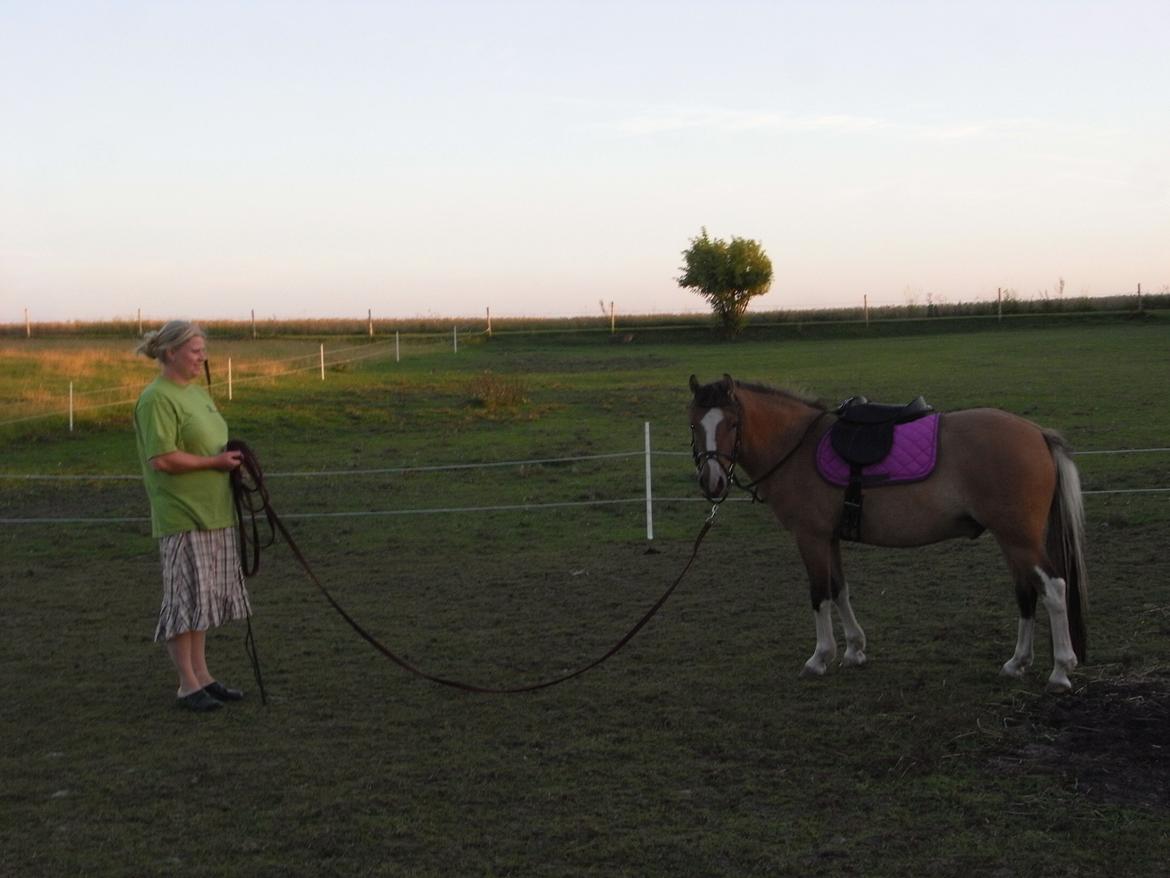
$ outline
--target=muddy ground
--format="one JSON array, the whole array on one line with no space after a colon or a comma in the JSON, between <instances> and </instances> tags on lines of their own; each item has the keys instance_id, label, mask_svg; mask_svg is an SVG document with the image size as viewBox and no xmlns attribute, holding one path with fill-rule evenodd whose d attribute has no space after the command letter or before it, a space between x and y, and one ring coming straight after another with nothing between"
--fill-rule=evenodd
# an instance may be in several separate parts
<instances>
[{"instance_id":1,"label":"muddy ground","mask_svg":"<svg viewBox=\"0 0 1170 878\"><path fill-rule=\"evenodd\" d=\"M1104 803L1170 810L1170 669L1161 669L1136 675L1105 678L1086 683L1066 697L1044 699L1005 718L1009 744L1009 750L994 761L1001 770L1027 770L1050 771L1065 776L1080 794Z\"/></svg>"}]
</instances>

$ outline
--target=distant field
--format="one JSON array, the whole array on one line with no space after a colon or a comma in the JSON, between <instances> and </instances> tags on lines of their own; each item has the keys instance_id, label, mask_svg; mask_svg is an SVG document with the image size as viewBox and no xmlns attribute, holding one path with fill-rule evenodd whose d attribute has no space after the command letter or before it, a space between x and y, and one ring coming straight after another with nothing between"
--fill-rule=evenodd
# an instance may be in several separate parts
<instances>
[{"instance_id":1,"label":"distant field","mask_svg":"<svg viewBox=\"0 0 1170 878\"><path fill-rule=\"evenodd\" d=\"M425 317L403 319L379 318L317 318L295 319L255 316L245 321L195 316L215 338L268 339L283 337L383 337L396 333L448 337L454 329L468 334L548 333L553 332L610 333L693 330L710 330L714 325L711 315L697 312L677 314L627 314L610 309L592 317L544 318L491 316L489 312L445 318ZM1170 290L1164 287L1161 293L1127 294L1092 297L1078 296L1021 299L1010 291L1000 298L975 302L948 302L942 296L898 305L864 306L865 295L859 294L856 306L819 309L790 309L751 313L746 330L749 337L771 329L809 324L861 323L878 333L877 324L898 324L884 331L904 331L907 323L933 320L936 332L947 321L995 320L1012 322L1020 318L1041 317L1049 324L1055 319L1078 318L1170 310ZM135 338L162 321L150 318L119 318L103 321L37 321L30 316L28 322L0 323L0 337L106 337Z\"/></svg>"},{"instance_id":2,"label":"distant field","mask_svg":"<svg viewBox=\"0 0 1170 878\"><path fill-rule=\"evenodd\" d=\"M334 596L386 643L432 672L497 686L553 677L604 652L677 576L706 510L693 487L686 420L687 377L733 376L795 387L834 401L858 393L893 402L921 393L943 410L997 404L1066 434L1082 456L1091 574L1090 659L1065 700L1045 695L1047 626L1039 625L1037 669L1021 683L995 675L1015 641L1014 601L1001 557L987 539L899 552L849 546L844 557L872 665L811 683L796 676L815 643L803 572L791 542L757 505L728 504L679 593L623 652L585 677L530 697L471 697L411 678L382 659L334 614L281 545L269 550L252 589L255 629L270 696L198 719L171 709L173 676L151 636L158 599L157 550L142 522L146 501L136 480L0 480L0 519L119 519L102 523L0 523L0 771L0 873L26 875L703 875L1159 875L1170 855L1170 803L1156 711L1170 706L1170 562L1164 550L1170 514L1169 442L1170 322L1155 316L944 325L899 337L772 327L728 344L705 331L601 333L508 333L462 338L456 354L445 332L395 348L388 338L331 340L321 381L319 339L211 339L216 397L235 434L253 444L273 479L273 499ZM0 474L135 474L130 403L153 372L128 339L10 338L0 342ZM229 682L253 687L238 625L211 635L211 665ZM644 461L638 453L649 421L654 449L655 541L647 554L642 503ZM479 469L418 468L503 461L546 461ZM75 382L75 430L64 421L68 381ZM531 505L538 510L423 512ZM226 399L227 358L233 359L233 400Z\"/></svg>"}]
</instances>

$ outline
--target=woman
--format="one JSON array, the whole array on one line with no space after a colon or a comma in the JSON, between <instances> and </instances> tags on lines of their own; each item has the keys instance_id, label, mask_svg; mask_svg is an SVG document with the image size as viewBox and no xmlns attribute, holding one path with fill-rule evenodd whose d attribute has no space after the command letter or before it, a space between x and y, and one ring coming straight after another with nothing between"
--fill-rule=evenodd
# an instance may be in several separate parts
<instances>
[{"instance_id":1,"label":"woman","mask_svg":"<svg viewBox=\"0 0 1170 878\"><path fill-rule=\"evenodd\" d=\"M154 642L164 641L179 678L178 706L201 712L219 709L225 702L243 699L243 692L220 684L208 671L205 655L206 631L230 620L244 618L251 613L237 551L236 518L228 474L242 463L239 451L224 451L228 436L227 425L200 380L206 358L206 336L196 324L173 319L156 332L147 333L137 351L158 361L161 373L141 393L134 412L137 447L151 509L152 535L160 540L164 594Z\"/></svg>"}]
</instances>

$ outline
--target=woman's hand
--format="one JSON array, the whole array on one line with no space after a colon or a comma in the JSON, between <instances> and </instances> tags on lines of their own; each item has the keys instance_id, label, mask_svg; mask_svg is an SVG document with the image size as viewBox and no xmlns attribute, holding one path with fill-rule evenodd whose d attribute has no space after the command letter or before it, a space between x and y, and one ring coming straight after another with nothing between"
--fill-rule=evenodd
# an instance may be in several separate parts
<instances>
[{"instance_id":1,"label":"woman's hand","mask_svg":"<svg viewBox=\"0 0 1170 878\"><path fill-rule=\"evenodd\" d=\"M213 458L216 463L213 466L214 469L229 472L234 470L240 466L242 462L242 452L235 450L225 451Z\"/></svg>"}]
</instances>

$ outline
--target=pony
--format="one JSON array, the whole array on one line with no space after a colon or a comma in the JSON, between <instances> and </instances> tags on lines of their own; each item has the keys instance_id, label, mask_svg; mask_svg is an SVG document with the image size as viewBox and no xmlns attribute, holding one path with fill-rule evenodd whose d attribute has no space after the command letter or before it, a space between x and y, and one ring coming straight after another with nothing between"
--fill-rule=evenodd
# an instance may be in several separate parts
<instances>
[{"instance_id":1,"label":"pony","mask_svg":"<svg viewBox=\"0 0 1170 878\"><path fill-rule=\"evenodd\" d=\"M940 413L936 424L939 454L932 472L917 481L866 489L860 513L860 542L882 547L917 547L959 537L974 538L990 531L1006 559L1014 585L1019 614L1015 651L1000 673L1021 679L1032 663L1036 603L1042 602L1050 622L1054 664L1046 686L1052 692L1071 691L1070 672L1086 658L1087 574L1084 557L1084 519L1079 475L1065 440L1057 433L994 407ZM831 608L835 606L845 635L844 667L866 664L866 637L854 614L842 565L841 528L846 489L823 478L816 464L817 448L845 411L782 389L736 380L725 374L721 380L703 385L691 374L690 430L699 486L706 498L718 507L734 483L768 505L781 526L792 533L808 575L817 646L800 673L804 676L823 677L837 656Z\"/></svg>"}]
</instances>

